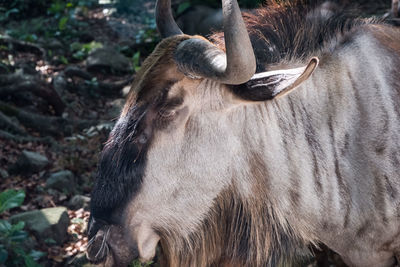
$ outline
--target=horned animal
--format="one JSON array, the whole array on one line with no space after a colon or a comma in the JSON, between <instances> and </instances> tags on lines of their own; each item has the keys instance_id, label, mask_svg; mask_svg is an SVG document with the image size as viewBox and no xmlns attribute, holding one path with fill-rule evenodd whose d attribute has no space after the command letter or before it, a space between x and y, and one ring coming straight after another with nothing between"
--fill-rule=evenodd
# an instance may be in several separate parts
<instances>
[{"instance_id":1,"label":"horned animal","mask_svg":"<svg viewBox=\"0 0 400 267\"><path fill-rule=\"evenodd\" d=\"M137 74L124 108L102 152L91 200L91 215L89 226L88 259L109 266L124 266L136 258L146 262L154 257L159 245L164 266L283 266L309 254L309 246L323 244L339 254L348 265L363 267L394 266L400 258L400 30L374 19L359 19L350 14L332 12L328 17L319 15L327 12L312 12L299 1L270 1L263 7L243 17L236 0L222 0L224 33L216 33L208 38L183 34L173 19L170 0L158 0L156 7L157 27L163 39L145 61Z\"/></svg>"}]
</instances>

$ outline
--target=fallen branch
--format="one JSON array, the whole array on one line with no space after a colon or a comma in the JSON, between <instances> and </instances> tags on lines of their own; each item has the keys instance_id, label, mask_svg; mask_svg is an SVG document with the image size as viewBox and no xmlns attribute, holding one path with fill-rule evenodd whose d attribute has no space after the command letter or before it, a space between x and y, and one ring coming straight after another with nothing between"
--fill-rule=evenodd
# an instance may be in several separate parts
<instances>
[{"instance_id":1,"label":"fallen branch","mask_svg":"<svg viewBox=\"0 0 400 267\"><path fill-rule=\"evenodd\" d=\"M5 129L14 133L21 135L27 135L27 132L18 125L15 123L8 117L1 112L0 113L0 128Z\"/></svg>"},{"instance_id":2,"label":"fallen branch","mask_svg":"<svg viewBox=\"0 0 400 267\"><path fill-rule=\"evenodd\" d=\"M25 136L21 136L15 135L5 131L1 130L0 131L0 138L5 139L11 140L18 143L26 143L30 142L37 143L41 143L50 145L53 147L57 147L59 146L55 140L48 136L46 137L39 137Z\"/></svg>"},{"instance_id":3,"label":"fallen branch","mask_svg":"<svg viewBox=\"0 0 400 267\"><path fill-rule=\"evenodd\" d=\"M60 117L39 115L17 108L1 101L0 102L0 111L9 116L13 116L17 118L25 127L32 129L38 132L42 135L52 135L56 136L71 135L74 129L82 130L97 123L97 121L83 120L70 120Z\"/></svg>"},{"instance_id":4,"label":"fallen branch","mask_svg":"<svg viewBox=\"0 0 400 267\"><path fill-rule=\"evenodd\" d=\"M71 78L74 77L79 77L85 80L90 80L94 77L88 72L83 70L78 67L74 66L69 66L65 68L64 72L66 76Z\"/></svg>"},{"instance_id":5,"label":"fallen branch","mask_svg":"<svg viewBox=\"0 0 400 267\"><path fill-rule=\"evenodd\" d=\"M46 50L41 47L35 44L28 42L18 40L8 37L0 37L0 45L12 45L15 50L26 52L31 52L40 56L45 57L46 55Z\"/></svg>"},{"instance_id":6,"label":"fallen branch","mask_svg":"<svg viewBox=\"0 0 400 267\"><path fill-rule=\"evenodd\" d=\"M93 84L81 86L79 87L85 87L89 86L93 88L94 86L98 92L99 91L100 94L105 95L114 95L120 93L120 92L123 88L131 83L132 83L133 79L132 77L128 77L130 78L120 81L112 82L106 83L108 82L102 82L98 81L97 84ZM69 77L70 78L74 77L78 77L83 79L87 81L92 81L93 77L90 73L75 66L68 66L64 71L65 76Z\"/></svg>"},{"instance_id":7,"label":"fallen branch","mask_svg":"<svg viewBox=\"0 0 400 267\"><path fill-rule=\"evenodd\" d=\"M133 79L134 78L130 78L125 80L115 82L113 83L109 83L99 82L98 86L100 90L100 92L104 95L114 95L117 93L121 93L121 90L126 86L132 83Z\"/></svg>"},{"instance_id":8,"label":"fallen branch","mask_svg":"<svg viewBox=\"0 0 400 267\"><path fill-rule=\"evenodd\" d=\"M34 76L28 75L24 75L20 73L13 73L15 74L0 75L0 97L2 96L13 95L17 93L26 91L30 92L39 97L43 99L53 107L56 115L61 115L63 112L66 106L59 95L54 89L51 84L48 84Z\"/></svg>"}]
</instances>

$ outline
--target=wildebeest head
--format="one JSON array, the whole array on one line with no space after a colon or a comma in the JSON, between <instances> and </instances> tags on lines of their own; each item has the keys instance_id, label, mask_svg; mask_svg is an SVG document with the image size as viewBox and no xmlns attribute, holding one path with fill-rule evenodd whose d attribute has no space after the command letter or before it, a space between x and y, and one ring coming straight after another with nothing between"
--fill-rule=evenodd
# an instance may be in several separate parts
<instances>
[{"instance_id":1,"label":"wildebeest head","mask_svg":"<svg viewBox=\"0 0 400 267\"><path fill-rule=\"evenodd\" d=\"M223 0L225 50L220 49L203 37L183 35L173 19L169 0L158 0L156 9L158 30L164 38L144 63L134 82L125 107L103 150L96 181L92 196L88 254L89 259L96 262L106 261L107 265L125 265L136 256L146 261L154 257L159 240L169 263L181 261L185 256L189 260L194 251L201 251L207 239L214 239L228 246L239 248L246 239L246 223L234 224L237 215L230 215L230 209L234 208L240 210L241 204L234 200L233 194L251 195L255 189L248 170L250 157L246 152L245 131L235 122L238 109L254 102L250 100L266 100L287 92L297 86L311 74L319 61L314 58L307 67L254 74L256 70L256 61L251 43L236 0ZM219 246L212 254L198 256L207 258L209 264L225 253ZM222 236L235 232L241 236L230 239ZM191 261L206 264L199 258ZM218 233L217 228L227 233ZM251 159L257 161L257 156Z\"/></svg>"}]
</instances>

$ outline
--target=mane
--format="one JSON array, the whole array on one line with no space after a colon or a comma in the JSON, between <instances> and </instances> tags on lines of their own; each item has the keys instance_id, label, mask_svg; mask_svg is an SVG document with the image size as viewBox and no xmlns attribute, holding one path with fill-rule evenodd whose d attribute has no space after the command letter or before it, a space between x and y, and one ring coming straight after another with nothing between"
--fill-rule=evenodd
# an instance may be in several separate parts
<instances>
[{"instance_id":1,"label":"mane","mask_svg":"<svg viewBox=\"0 0 400 267\"><path fill-rule=\"evenodd\" d=\"M310 241L293 229L279 211L275 209L276 203L267 197L269 193L269 186L259 186L265 183L265 174L267 170L260 154L254 153L249 156L250 167L248 175L254 177L255 181L252 195L242 195L237 185L233 184L221 192L215 199L212 207L198 227L188 235L164 229L157 229L161 237L161 245L166 266L197 266L201 267L210 266L291 266L294 260L300 262L308 258L312 254L306 244Z\"/></svg>"},{"instance_id":2,"label":"mane","mask_svg":"<svg viewBox=\"0 0 400 267\"><path fill-rule=\"evenodd\" d=\"M168 262L167 266L241 266L287 266L295 259L301 260L311 255L305 243L275 211L272 204L266 199L242 199L236 189L231 187L220 194L216 199L213 207L197 230L185 237L178 233L159 230L162 236L161 241L163 250L164 261Z\"/></svg>"},{"instance_id":3,"label":"mane","mask_svg":"<svg viewBox=\"0 0 400 267\"><path fill-rule=\"evenodd\" d=\"M305 0L285 1L267 0L266 4L262 7L250 13L244 13L244 17L257 60L257 72L261 72L266 70L268 65L272 65L279 62L286 61L300 60L301 61L308 60L310 56L314 56L331 50L345 38L348 33L363 25L380 23L375 19L363 19L356 16L357 13L355 9L350 7L342 8L332 2L328 2L322 5L318 5L318 1ZM210 36L210 40L223 50L225 46L224 43L223 33L219 32Z\"/></svg>"}]
</instances>

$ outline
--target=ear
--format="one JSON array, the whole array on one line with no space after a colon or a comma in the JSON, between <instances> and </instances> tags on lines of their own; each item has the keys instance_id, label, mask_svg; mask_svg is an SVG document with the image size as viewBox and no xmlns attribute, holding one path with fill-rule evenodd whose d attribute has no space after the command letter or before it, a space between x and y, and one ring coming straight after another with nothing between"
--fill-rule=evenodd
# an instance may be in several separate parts
<instances>
[{"instance_id":1,"label":"ear","mask_svg":"<svg viewBox=\"0 0 400 267\"><path fill-rule=\"evenodd\" d=\"M261 101L270 100L276 97L284 95L296 88L310 77L319 64L319 60L317 57L313 57L310 61L307 66L293 69L272 71L255 74L249 81L243 84L231 87L234 93L245 100L256 101Z\"/></svg>"}]
</instances>

